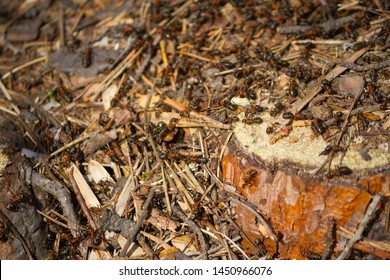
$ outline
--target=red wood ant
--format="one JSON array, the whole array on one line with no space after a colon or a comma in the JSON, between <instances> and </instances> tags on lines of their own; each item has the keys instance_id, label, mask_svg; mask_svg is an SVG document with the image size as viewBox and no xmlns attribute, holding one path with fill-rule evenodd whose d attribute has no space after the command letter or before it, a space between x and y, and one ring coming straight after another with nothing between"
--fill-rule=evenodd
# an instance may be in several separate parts
<instances>
[{"instance_id":1,"label":"red wood ant","mask_svg":"<svg viewBox=\"0 0 390 280\"><path fill-rule=\"evenodd\" d=\"M15 212L20 211L20 205L23 203L31 203L31 198L28 194L24 193L20 193L22 194L18 194L12 197L9 202L6 206L6 209L10 211Z\"/></svg>"},{"instance_id":2,"label":"red wood ant","mask_svg":"<svg viewBox=\"0 0 390 280\"><path fill-rule=\"evenodd\" d=\"M255 181L257 174L258 176L258 171L254 169L251 169L247 171L246 172L244 176L244 184L243 186L251 185Z\"/></svg>"},{"instance_id":3,"label":"red wood ant","mask_svg":"<svg viewBox=\"0 0 390 280\"><path fill-rule=\"evenodd\" d=\"M84 51L84 53L82 63L83 67L87 68L91 66L92 62L92 48L90 47L86 47Z\"/></svg>"},{"instance_id":4,"label":"red wood ant","mask_svg":"<svg viewBox=\"0 0 390 280\"><path fill-rule=\"evenodd\" d=\"M263 122L262 118L258 117L256 117L252 118L242 119L242 122L246 124L259 124L263 123Z\"/></svg>"}]
</instances>

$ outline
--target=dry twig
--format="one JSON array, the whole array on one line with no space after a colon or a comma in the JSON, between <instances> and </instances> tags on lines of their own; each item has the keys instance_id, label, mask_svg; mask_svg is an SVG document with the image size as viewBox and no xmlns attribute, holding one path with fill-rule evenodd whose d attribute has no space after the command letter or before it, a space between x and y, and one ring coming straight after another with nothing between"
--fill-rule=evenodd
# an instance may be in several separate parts
<instances>
[{"instance_id":1,"label":"dry twig","mask_svg":"<svg viewBox=\"0 0 390 280\"><path fill-rule=\"evenodd\" d=\"M343 252L339 255L337 259L340 260L345 259L349 254L354 244L362 238L363 231L365 230L368 223L369 223L377 209L377 207L381 201L383 197L379 194L375 194L371 202L368 207L366 212L360 223L358 228L354 235L348 242L345 247Z\"/></svg>"}]
</instances>

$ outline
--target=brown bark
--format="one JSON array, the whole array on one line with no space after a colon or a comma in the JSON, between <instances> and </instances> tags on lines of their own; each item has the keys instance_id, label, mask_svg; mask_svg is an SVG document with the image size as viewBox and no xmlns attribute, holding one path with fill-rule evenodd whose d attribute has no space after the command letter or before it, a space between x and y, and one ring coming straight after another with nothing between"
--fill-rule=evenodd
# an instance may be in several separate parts
<instances>
[{"instance_id":1,"label":"brown bark","mask_svg":"<svg viewBox=\"0 0 390 280\"><path fill-rule=\"evenodd\" d=\"M256 244L256 239L264 241L263 245L271 255L277 254L280 259L305 259L314 254L321 256L329 242L335 242L334 253L339 254L344 248L347 239L338 235L334 241L329 240L329 218L335 219L335 225L336 229L343 227L351 231L355 232L374 193L390 193L390 175L381 173L372 176L347 180L340 177L332 179L320 178L314 178L307 175L295 175L287 170L265 167L248 155L233 153L231 148L225 155L222 163L224 180L229 184L235 185L237 189L248 201L256 206L258 210L270 223L273 229L279 235L279 240L275 243L261 235L259 228L259 224L252 212L240 206L236 206L237 221L252 242ZM244 181L247 170L256 170L258 175L249 183ZM378 226L374 229L377 233L384 230L384 219L377 221Z\"/></svg>"}]
</instances>

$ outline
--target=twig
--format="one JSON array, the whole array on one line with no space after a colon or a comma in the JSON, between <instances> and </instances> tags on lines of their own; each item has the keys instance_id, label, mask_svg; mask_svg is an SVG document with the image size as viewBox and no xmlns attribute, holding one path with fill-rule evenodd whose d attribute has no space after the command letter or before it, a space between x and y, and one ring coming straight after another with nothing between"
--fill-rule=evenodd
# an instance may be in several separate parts
<instances>
[{"instance_id":1,"label":"twig","mask_svg":"<svg viewBox=\"0 0 390 280\"><path fill-rule=\"evenodd\" d=\"M251 65L248 66L240 67L227 70L226 70L212 74L211 76L215 77L216 76L221 76L235 73L236 71L243 70L248 67L259 68L263 67L266 65L263 63L259 64Z\"/></svg>"},{"instance_id":2,"label":"twig","mask_svg":"<svg viewBox=\"0 0 390 280\"><path fill-rule=\"evenodd\" d=\"M390 259L390 244L387 242L380 242L375 240L371 240L364 238L363 238L354 244L353 248L370 254L383 259ZM344 228L345 227L340 227L340 228L341 229L337 230L337 233L348 238L352 238L354 234L350 231Z\"/></svg>"},{"instance_id":3,"label":"twig","mask_svg":"<svg viewBox=\"0 0 390 280\"><path fill-rule=\"evenodd\" d=\"M193 2L193 0L187 0L183 5L173 11L171 15L172 16L172 20L171 18L167 23L165 19L161 22L159 24L160 27L164 26L167 27L174 23L181 15L183 15L186 10L190 7Z\"/></svg>"},{"instance_id":4,"label":"twig","mask_svg":"<svg viewBox=\"0 0 390 280\"><path fill-rule=\"evenodd\" d=\"M24 238L19 232L10 219L5 215L1 209L0 210L0 215L1 219L5 222L6 226L10 229L13 234L21 243L27 255L30 260L34 260L35 258L28 245Z\"/></svg>"},{"instance_id":5,"label":"twig","mask_svg":"<svg viewBox=\"0 0 390 280\"><path fill-rule=\"evenodd\" d=\"M61 46L65 46L66 44L65 36L64 21L64 8L61 1L60 3L59 1L59 17L58 21L60 37L60 44Z\"/></svg>"},{"instance_id":6,"label":"twig","mask_svg":"<svg viewBox=\"0 0 390 280\"><path fill-rule=\"evenodd\" d=\"M197 236L202 250L202 259L208 260L207 259L207 252L209 248L209 246L204 236L203 235L201 230L196 223L189 218L176 206L172 203L171 207L174 214L190 227L192 229L193 229Z\"/></svg>"},{"instance_id":7,"label":"twig","mask_svg":"<svg viewBox=\"0 0 390 280\"><path fill-rule=\"evenodd\" d=\"M330 217L328 221L328 222L327 243L322 255L322 260L324 260L328 259L333 250L335 243L335 219L332 217Z\"/></svg>"},{"instance_id":8,"label":"twig","mask_svg":"<svg viewBox=\"0 0 390 280\"><path fill-rule=\"evenodd\" d=\"M133 168L130 158L129 160L129 168L130 174L128 177L124 187L123 188L120 194L116 204L115 206L115 210L118 215L121 216L124 214L127 207L127 203L129 199L131 191L132 191L136 188L135 177Z\"/></svg>"},{"instance_id":9,"label":"twig","mask_svg":"<svg viewBox=\"0 0 390 280\"><path fill-rule=\"evenodd\" d=\"M133 46L137 39L137 37L132 35L133 36L129 36L129 37L127 40L126 45L124 49L115 61L110 65L109 70L111 70L115 68L125 57L129 52Z\"/></svg>"},{"instance_id":10,"label":"twig","mask_svg":"<svg viewBox=\"0 0 390 280\"><path fill-rule=\"evenodd\" d=\"M18 117L18 114L13 111L10 110L2 106L0 106L0 111L2 111L11 115L15 117Z\"/></svg>"},{"instance_id":11,"label":"twig","mask_svg":"<svg viewBox=\"0 0 390 280\"><path fill-rule=\"evenodd\" d=\"M216 176L219 177L221 168L221 164L225 151L230 140L234 133L235 132L229 132L229 133L221 149L220 154L218 158L218 162L217 167Z\"/></svg>"},{"instance_id":12,"label":"twig","mask_svg":"<svg viewBox=\"0 0 390 280\"><path fill-rule=\"evenodd\" d=\"M356 105L363 91L362 90L358 93L357 93L352 104L351 105L343 123L341 130L339 133L339 136L335 143L336 147L337 146L339 145L344 134L346 132L349 120L350 117L353 109ZM333 150L328 156L324 163L314 171L314 175L318 174L327 163L329 163L329 169L331 165L331 162L335 154L335 153Z\"/></svg>"},{"instance_id":13,"label":"twig","mask_svg":"<svg viewBox=\"0 0 390 280\"><path fill-rule=\"evenodd\" d=\"M131 243L133 242L137 234L141 228L145 220L149 214L149 205L153 197L155 192L155 188L153 186L150 190L146 200L145 201L142 207L142 212L137 219L137 220L136 224L132 228L129 236L127 241L120 254L120 256L125 256Z\"/></svg>"},{"instance_id":14,"label":"twig","mask_svg":"<svg viewBox=\"0 0 390 280\"><path fill-rule=\"evenodd\" d=\"M81 136L69 143L58 149L50 154L49 157L50 158L54 156L71 147L87 139L91 136L91 134L88 134Z\"/></svg>"},{"instance_id":15,"label":"twig","mask_svg":"<svg viewBox=\"0 0 390 280\"><path fill-rule=\"evenodd\" d=\"M224 246L222 245L218 245L218 246L209 250L208 249L208 254L209 256L216 253L217 252L224 248ZM234 242L236 242L242 238L239 236L237 236L231 239ZM194 260L200 260L201 258L201 256L194 258Z\"/></svg>"},{"instance_id":16,"label":"twig","mask_svg":"<svg viewBox=\"0 0 390 280\"><path fill-rule=\"evenodd\" d=\"M217 231L214 231L217 233L221 235L226 239L236 248L249 260L250 259L248 255L238 246L235 242L226 235L221 232Z\"/></svg>"},{"instance_id":17,"label":"twig","mask_svg":"<svg viewBox=\"0 0 390 280\"><path fill-rule=\"evenodd\" d=\"M172 246L168 244L168 243L161 239L151 234L144 231L141 231L140 234L141 234L149 239L153 241L160 246L165 249L169 249L173 247Z\"/></svg>"},{"instance_id":18,"label":"twig","mask_svg":"<svg viewBox=\"0 0 390 280\"><path fill-rule=\"evenodd\" d=\"M214 63L219 63L219 61L218 60L214 60L209 58L203 57L199 55L183 51L179 53L182 55L188 56L202 61L204 61Z\"/></svg>"},{"instance_id":19,"label":"twig","mask_svg":"<svg viewBox=\"0 0 390 280\"><path fill-rule=\"evenodd\" d=\"M226 218L235 229L240 232L240 234L244 240L245 239L253 248L257 249L257 246L252 242L241 228L237 225L235 221L234 222L227 213L224 213L225 218Z\"/></svg>"},{"instance_id":20,"label":"twig","mask_svg":"<svg viewBox=\"0 0 390 280\"><path fill-rule=\"evenodd\" d=\"M61 222L39 210L37 210L37 213L41 215L55 224L56 224L62 227L66 228L70 230L72 230L72 228L64 223Z\"/></svg>"},{"instance_id":21,"label":"twig","mask_svg":"<svg viewBox=\"0 0 390 280\"><path fill-rule=\"evenodd\" d=\"M352 14L351 15L336 19L336 20L332 19L318 25L319 28L325 32L328 33L334 30L336 30L340 28L347 23L357 19L356 18L360 13L361 12L357 12ZM310 30L314 27L310 26L304 25L295 25L291 26L282 26L277 30L282 34L293 34L302 33Z\"/></svg>"},{"instance_id":22,"label":"twig","mask_svg":"<svg viewBox=\"0 0 390 280\"><path fill-rule=\"evenodd\" d=\"M390 66L390 59L388 59L377 63L365 65L358 65L351 62L341 61L340 60L339 65L359 72L364 71L375 70L379 70L388 66Z\"/></svg>"},{"instance_id":23,"label":"twig","mask_svg":"<svg viewBox=\"0 0 390 280\"><path fill-rule=\"evenodd\" d=\"M0 89L3 93L7 100L11 102L11 104L12 107L17 115L21 114L19 109L15 104L10 101L12 101L12 98L9 92L2 82L0 78Z\"/></svg>"},{"instance_id":24,"label":"twig","mask_svg":"<svg viewBox=\"0 0 390 280\"><path fill-rule=\"evenodd\" d=\"M390 226L390 202L389 200L387 204L386 219L384 231L387 233L388 233Z\"/></svg>"},{"instance_id":25,"label":"twig","mask_svg":"<svg viewBox=\"0 0 390 280\"><path fill-rule=\"evenodd\" d=\"M169 170L172 174L174 180L176 184L176 186L180 191L185 199L186 202L189 208L190 207L194 204L194 200L193 199L178 176L169 163L165 160L164 161L165 165L167 166Z\"/></svg>"},{"instance_id":26,"label":"twig","mask_svg":"<svg viewBox=\"0 0 390 280\"><path fill-rule=\"evenodd\" d=\"M103 80L97 90L97 94L101 93L109 87L114 80L115 79L120 75L132 64L142 51L143 51L144 47L143 47L136 51L134 50L128 54L118 66Z\"/></svg>"},{"instance_id":27,"label":"twig","mask_svg":"<svg viewBox=\"0 0 390 280\"><path fill-rule=\"evenodd\" d=\"M375 194L370 204L369 205L367 210L361 221L357 230L354 235L348 242L345 247L344 251L341 253L337 259L340 260L345 259L349 254L351 250L355 243L361 239L362 237L363 232L368 224L372 218L378 205L381 201L383 197L379 194Z\"/></svg>"},{"instance_id":28,"label":"twig","mask_svg":"<svg viewBox=\"0 0 390 280\"><path fill-rule=\"evenodd\" d=\"M161 171L163 183L164 195L167 203L167 210L170 215L172 214L171 204L168 191L168 186L167 181L165 177L165 173L164 166L165 165L161 164Z\"/></svg>"},{"instance_id":29,"label":"twig","mask_svg":"<svg viewBox=\"0 0 390 280\"><path fill-rule=\"evenodd\" d=\"M72 34L72 36L74 32L75 32L84 16L84 11L81 11L81 12L77 17L71 29L70 34Z\"/></svg>"},{"instance_id":30,"label":"twig","mask_svg":"<svg viewBox=\"0 0 390 280\"><path fill-rule=\"evenodd\" d=\"M149 260L152 260L157 259L156 255L152 248L150 246L145 240L143 235L138 235L137 240L140 245L144 251L145 251L147 255Z\"/></svg>"},{"instance_id":31,"label":"twig","mask_svg":"<svg viewBox=\"0 0 390 280\"><path fill-rule=\"evenodd\" d=\"M255 214L256 218L259 220L262 225L267 231L268 234L271 239L276 240L277 240L277 236L274 234L272 229L271 228L262 216L255 210L251 207L245 203L237 199L231 197L230 200L235 203L238 204L247 209L254 214Z\"/></svg>"},{"instance_id":32,"label":"twig","mask_svg":"<svg viewBox=\"0 0 390 280\"><path fill-rule=\"evenodd\" d=\"M176 167L177 172L179 175L181 177L186 181L189 187L195 191L199 191L199 188L196 186L195 185L186 173L184 169L183 171L175 161L174 164L175 169ZM203 191L204 190L200 189L201 193L203 193Z\"/></svg>"},{"instance_id":33,"label":"twig","mask_svg":"<svg viewBox=\"0 0 390 280\"><path fill-rule=\"evenodd\" d=\"M7 78L12 74L17 72L32 65L46 60L47 58L47 56L44 56L37 58L28 62L17 67L16 67L2 76L1 79L3 79L3 80Z\"/></svg>"},{"instance_id":34,"label":"twig","mask_svg":"<svg viewBox=\"0 0 390 280\"><path fill-rule=\"evenodd\" d=\"M30 181L32 186L39 189L52 195L57 199L61 206L64 216L68 218L70 222L68 225L71 229L73 236L78 236L77 219L71 201L71 197L69 192L65 189L58 186L53 182L42 175L32 170L32 167L26 162L21 169L22 175L26 181ZM30 178L26 178L30 176Z\"/></svg>"}]
</instances>

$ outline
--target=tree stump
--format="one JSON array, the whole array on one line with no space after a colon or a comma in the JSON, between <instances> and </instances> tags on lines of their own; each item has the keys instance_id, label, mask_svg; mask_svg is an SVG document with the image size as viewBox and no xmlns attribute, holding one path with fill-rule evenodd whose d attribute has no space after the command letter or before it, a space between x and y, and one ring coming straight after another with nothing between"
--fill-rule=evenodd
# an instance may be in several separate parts
<instances>
[{"instance_id":1,"label":"tree stump","mask_svg":"<svg viewBox=\"0 0 390 280\"><path fill-rule=\"evenodd\" d=\"M268 221L274 232L278 237L278 241L271 240L260 223L252 212L241 206L235 207L238 223L244 232L254 244L262 244L269 254L284 259L297 259L320 258L325 254L333 253L333 259L343 250L348 239L344 232L355 232L361 221L374 194L381 193L388 197L390 190L390 178L389 167L390 155L385 146L378 145L367 152L372 158L368 161L359 155L356 145L352 144L345 154L339 153L332 160L330 173L323 171L316 175L314 171L322 165L327 156L318 156L327 145L321 136L315 135L309 126L296 127L287 135L273 142L275 134L267 134L266 129L272 119L265 116L262 124L247 125L240 122L236 124L234 130L236 137L230 143L222 161L223 176L226 183L237 187L237 189L259 212ZM383 210L387 204L383 203L374 224L370 227L366 237L375 240L387 240L386 246L390 238L388 230L388 211ZM389 251L378 250L375 255L384 258L389 258ZM362 251L371 252L375 249L357 245ZM340 172L341 165L353 172ZM331 252L325 252L331 248Z\"/></svg>"}]
</instances>

